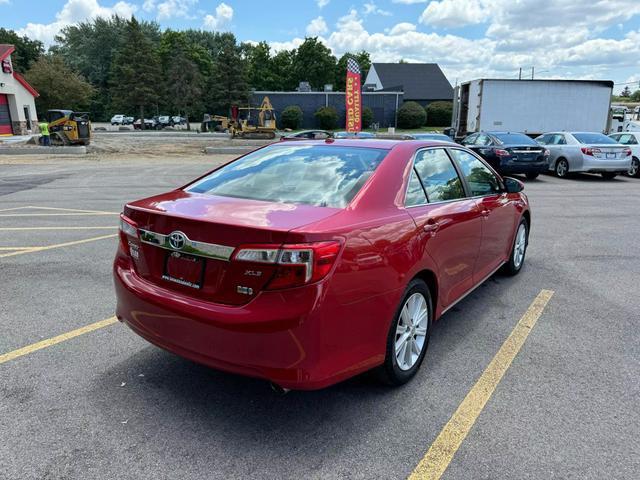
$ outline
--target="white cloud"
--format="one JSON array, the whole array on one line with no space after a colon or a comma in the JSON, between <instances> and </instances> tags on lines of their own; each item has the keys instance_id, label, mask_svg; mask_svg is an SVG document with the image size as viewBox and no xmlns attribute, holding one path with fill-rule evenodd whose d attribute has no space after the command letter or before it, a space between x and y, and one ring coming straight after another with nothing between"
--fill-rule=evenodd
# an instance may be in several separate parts
<instances>
[{"instance_id":1,"label":"white cloud","mask_svg":"<svg viewBox=\"0 0 640 480\"><path fill-rule=\"evenodd\" d=\"M194 6L199 0L166 0L157 4L157 20L166 20L176 18L185 18L190 19L195 18L190 12L192 6ZM153 0L150 3L155 3Z\"/></svg>"},{"instance_id":2,"label":"white cloud","mask_svg":"<svg viewBox=\"0 0 640 480\"><path fill-rule=\"evenodd\" d=\"M324 7L329 4L330 0L316 0L316 1L318 8L322 9Z\"/></svg>"},{"instance_id":3,"label":"white cloud","mask_svg":"<svg viewBox=\"0 0 640 480\"><path fill-rule=\"evenodd\" d=\"M10 0L0 0L0 5L3 4L10 4Z\"/></svg>"},{"instance_id":4,"label":"white cloud","mask_svg":"<svg viewBox=\"0 0 640 480\"><path fill-rule=\"evenodd\" d=\"M156 0L145 0L142 7L145 12L151 12L155 10L156 8Z\"/></svg>"},{"instance_id":5,"label":"white cloud","mask_svg":"<svg viewBox=\"0 0 640 480\"><path fill-rule=\"evenodd\" d=\"M365 15L374 14L384 16L391 16L392 14L390 11L384 10L380 8L372 1L364 3L363 7L363 12Z\"/></svg>"},{"instance_id":6,"label":"white cloud","mask_svg":"<svg viewBox=\"0 0 640 480\"><path fill-rule=\"evenodd\" d=\"M112 7L104 7L99 4L97 0L68 0L62 8L56 15L56 20L50 24L28 23L24 28L16 30L19 35L25 35L32 39L36 39L41 41L47 46L52 45L55 35L63 28L69 25L99 17L109 17L115 14L125 18L130 18L137 11L137 6L125 1L119 1Z\"/></svg>"},{"instance_id":7,"label":"white cloud","mask_svg":"<svg viewBox=\"0 0 640 480\"><path fill-rule=\"evenodd\" d=\"M482 23L490 16L491 12L487 6L488 2L481 0L468 0L463 3L458 0L443 0L430 2L421 15L419 19L421 23L444 27L457 27L465 25Z\"/></svg>"},{"instance_id":8,"label":"white cloud","mask_svg":"<svg viewBox=\"0 0 640 480\"><path fill-rule=\"evenodd\" d=\"M411 5L412 4L426 3L430 0L392 0L392 3L403 4Z\"/></svg>"},{"instance_id":9,"label":"white cloud","mask_svg":"<svg viewBox=\"0 0 640 480\"><path fill-rule=\"evenodd\" d=\"M310 36L316 36L324 34L328 31L328 27L323 17L319 16L311 21L306 28L306 33Z\"/></svg>"},{"instance_id":10,"label":"white cloud","mask_svg":"<svg viewBox=\"0 0 640 480\"><path fill-rule=\"evenodd\" d=\"M389 35L401 35L406 33L411 32L416 30L416 25L406 22L402 22L397 24L389 30Z\"/></svg>"},{"instance_id":11,"label":"white cloud","mask_svg":"<svg viewBox=\"0 0 640 480\"><path fill-rule=\"evenodd\" d=\"M233 18L233 14L234 12L233 8L225 3L220 3L216 8L214 16L209 14L204 17L204 27L213 30L218 30L222 29L228 25Z\"/></svg>"}]
</instances>

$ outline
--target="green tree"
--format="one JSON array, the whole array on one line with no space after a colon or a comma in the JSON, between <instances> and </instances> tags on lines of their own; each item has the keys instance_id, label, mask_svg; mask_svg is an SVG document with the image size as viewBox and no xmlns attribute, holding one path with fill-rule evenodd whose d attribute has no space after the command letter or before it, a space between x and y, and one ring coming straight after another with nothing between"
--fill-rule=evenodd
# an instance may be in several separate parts
<instances>
[{"instance_id":1,"label":"green tree","mask_svg":"<svg viewBox=\"0 0 640 480\"><path fill-rule=\"evenodd\" d=\"M56 37L56 45L52 46L51 51L61 54L67 65L84 76L97 90L90 108L91 116L95 119L106 120L111 116L108 110L111 105L111 75L115 56L125 42L128 20L118 16L107 18L98 17L94 19L65 27ZM143 34L152 44L158 46L160 39L159 25L153 22L139 21L139 27Z\"/></svg>"},{"instance_id":2,"label":"green tree","mask_svg":"<svg viewBox=\"0 0 640 480\"><path fill-rule=\"evenodd\" d=\"M332 107L328 106L329 107L321 107L313 114L319 127L326 130L332 130L337 128L338 120L338 115L336 110Z\"/></svg>"},{"instance_id":3,"label":"green tree","mask_svg":"<svg viewBox=\"0 0 640 480\"><path fill-rule=\"evenodd\" d=\"M625 88L621 91L620 96L622 97L627 98L631 96L631 91L628 85L624 87Z\"/></svg>"},{"instance_id":4,"label":"green tree","mask_svg":"<svg viewBox=\"0 0 640 480\"><path fill-rule=\"evenodd\" d=\"M640 89L637 89L639 90L635 90L630 96L630 99L634 102L640 102Z\"/></svg>"},{"instance_id":5,"label":"green tree","mask_svg":"<svg viewBox=\"0 0 640 480\"><path fill-rule=\"evenodd\" d=\"M128 21L124 32L120 49L114 55L110 76L110 90L112 106L125 111L133 107L138 107L140 119L144 119L144 108L156 106L161 96L163 83L161 64L158 50L151 39L146 35L140 23L133 17Z\"/></svg>"},{"instance_id":6,"label":"green tree","mask_svg":"<svg viewBox=\"0 0 640 480\"><path fill-rule=\"evenodd\" d=\"M43 43L37 40L32 40L25 36L19 36L16 32L4 28L0 28L0 44L10 44L15 46L15 50L12 56L12 63L15 70L20 73L25 73L31 66L44 52Z\"/></svg>"},{"instance_id":7,"label":"green tree","mask_svg":"<svg viewBox=\"0 0 640 480\"><path fill-rule=\"evenodd\" d=\"M62 109L83 110L88 105L95 90L82 76L70 69L59 55L51 54L40 56L37 60L25 74L27 81L39 92L40 96L36 98L36 104L39 112L43 113L50 109ZM60 78L64 79L64 85L61 85Z\"/></svg>"},{"instance_id":8,"label":"green tree","mask_svg":"<svg viewBox=\"0 0 640 480\"><path fill-rule=\"evenodd\" d=\"M298 80L295 78L293 70L293 60L295 56L295 50L290 51L286 50L282 50L272 57L272 66L274 77L277 81L275 91L291 91L298 87Z\"/></svg>"},{"instance_id":9,"label":"green tree","mask_svg":"<svg viewBox=\"0 0 640 480\"><path fill-rule=\"evenodd\" d=\"M208 88L210 93L209 102L213 110L226 115L232 105L238 105L247 104L249 97L249 87L247 83L247 64L242 55L242 48L236 42L235 36L230 33L220 34L220 49L214 61L214 71L209 83Z\"/></svg>"},{"instance_id":10,"label":"green tree","mask_svg":"<svg viewBox=\"0 0 640 480\"><path fill-rule=\"evenodd\" d=\"M245 54L248 64L248 78L250 87L256 90L265 90L270 91L279 89L282 83L282 81L275 72L273 58L271 57L269 45L263 41L256 45L244 44Z\"/></svg>"},{"instance_id":11,"label":"green tree","mask_svg":"<svg viewBox=\"0 0 640 480\"><path fill-rule=\"evenodd\" d=\"M302 123L303 119L303 111L298 105L292 105L285 108L280 116L280 122L282 128L287 128L295 130L299 128Z\"/></svg>"},{"instance_id":12,"label":"green tree","mask_svg":"<svg viewBox=\"0 0 640 480\"><path fill-rule=\"evenodd\" d=\"M426 126L448 126L451 124L453 108L452 102L442 101L437 101L429 104L426 108Z\"/></svg>"},{"instance_id":13,"label":"green tree","mask_svg":"<svg viewBox=\"0 0 640 480\"><path fill-rule=\"evenodd\" d=\"M344 91L346 82L347 62L348 58L354 58L358 63L361 69L362 81L363 84L367 73L371 66L370 54L363 50L356 54L346 53L338 60L336 67L335 86L335 90Z\"/></svg>"},{"instance_id":14,"label":"green tree","mask_svg":"<svg viewBox=\"0 0 640 480\"><path fill-rule=\"evenodd\" d=\"M315 37L307 37L304 41L297 49L293 59L292 69L296 84L301 81L308 81L314 89L322 89L325 84L332 84L335 80L336 59L327 47Z\"/></svg>"},{"instance_id":15,"label":"green tree","mask_svg":"<svg viewBox=\"0 0 640 480\"><path fill-rule=\"evenodd\" d=\"M374 115L372 110L368 107L364 107L362 111L362 128L364 129L369 128L374 121Z\"/></svg>"},{"instance_id":16,"label":"green tree","mask_svg":"<svg viewBox=\"0 0 640 480\"><path fill-rule=\"evenodd\" d=\"M406 101L398 110L398 128L412 129L424 126L426 122L426 113L424 108L416 102L410 101Z\"/></svg>"}]
</instances>

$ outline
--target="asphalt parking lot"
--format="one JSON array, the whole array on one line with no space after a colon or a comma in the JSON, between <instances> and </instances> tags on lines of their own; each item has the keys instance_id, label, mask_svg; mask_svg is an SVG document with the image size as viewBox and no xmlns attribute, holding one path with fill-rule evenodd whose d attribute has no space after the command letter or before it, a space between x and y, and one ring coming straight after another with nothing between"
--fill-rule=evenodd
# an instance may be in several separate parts
<instances>
[{"instance_id":1,"label":"asphalt parking lot","mask_svg":"<svg viewBox=\"0 0 640 480\"><path fill-rule=\"evenodd\" d=\"M265 382L214 371L151 346L115 320L111 265L116 246L116 225L123 202L177 187L212 167L218 160L210 155L185 159L170 157L137 160L132 158L32 160L0 167L0 479L208 478L391 478L428 478L417 469L432 445L438 445L447 459L435 458L446 479L637 478L640 467L640 267L637 254L640 236L640 180L619 177L609 182L586 174L563 181L547 175L525 184L534 211L531 238L524 271L513 279L496 274L436 323L424 366L413 381L399 389L384 388L365 375L321 391L274 395ZM517 327L541 293L550 292L532 324ZM521 333L522 346L498 356L505 341L516 331ZM466 422L468 433L446 435L446 427ZM475 384L487 370L494 380L490 387ZM466 400L473 408L459 410Z\"/></svg>"}]
</instances>

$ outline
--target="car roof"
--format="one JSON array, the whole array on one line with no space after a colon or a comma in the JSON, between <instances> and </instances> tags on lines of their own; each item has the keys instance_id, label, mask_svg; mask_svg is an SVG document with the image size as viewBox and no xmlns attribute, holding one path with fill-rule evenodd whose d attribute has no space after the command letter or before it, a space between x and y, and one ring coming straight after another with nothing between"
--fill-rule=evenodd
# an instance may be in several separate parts
<instances>
[{"instance_id":1,"label":"car roof","mask_svg":"<svg viewBox=\"0 0 640 480\"><path fill-rule=\"evenodd\" d=\"M373 138L353 139L349 138L343 139L331 139L322 139L318 140L306 139L296 142L296 145L319 145L342 146L353 147L374 148L390 150L399 145L420 147L437 146L445 146L450 147L452 142L432 140L412 140L390 139ZM275 142L270 145L278 145L280 142ZM455 144L453 145L463 148L465 147Z\"/></svg>"}]
</instances>

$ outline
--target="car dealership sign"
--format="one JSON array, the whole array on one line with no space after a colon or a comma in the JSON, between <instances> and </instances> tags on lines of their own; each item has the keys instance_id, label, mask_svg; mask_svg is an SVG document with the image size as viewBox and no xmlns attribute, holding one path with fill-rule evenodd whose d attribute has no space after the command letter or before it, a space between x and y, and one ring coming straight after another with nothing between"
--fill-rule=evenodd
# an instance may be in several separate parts
<instances>
[{"instance_id":1,"label":"car dealership sign","mask_svg":"<svg viewBox=\"0 0 640 480\"><path fill-rule=\"evenodd\" d=\"M349 132L360 132L362 127L361 120L362 105L361 88L361 73L359 65L352 57L347 60L347 70L345 95L346 107L346 130Z\"/></svg>"}]
</instances>

